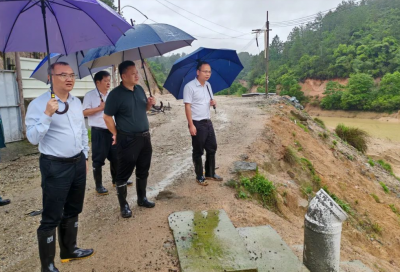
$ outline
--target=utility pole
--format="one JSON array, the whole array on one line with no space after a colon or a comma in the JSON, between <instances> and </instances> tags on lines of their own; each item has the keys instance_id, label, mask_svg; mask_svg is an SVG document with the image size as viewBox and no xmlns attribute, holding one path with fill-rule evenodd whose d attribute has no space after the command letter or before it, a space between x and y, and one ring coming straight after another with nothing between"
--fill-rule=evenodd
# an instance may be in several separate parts
<instances>
[{"instance_id":1,"label":"utility pole","mask_svg":"<svg viewBox=\"0 0 400 272\"><path fill-rule=\"evenodd\" d=\"M270 28L269 30L269 25L268 10L267 12L267 19L266 24L265 35L264 36L266 40L265 45L265 49L266 67L266 82L265 91L267 97L268 95L268 90L269 76L268 71L269 73L269 34Z\"/></svg>"},{"instance_id":2,"label":"utility pole","mask_svg":"<svg viewBox=\"0 0 400 272\"><path fill-rule=\"evenodd\" d=\"M266 71L265 78L266 76L265 91L265 92L268 97L268 88L269 78L268 74L269 70L269 32L273 29L269 29L269 23L268 12L267 10L267 15L266 28L264 29L253 29L253 34L256 34L257 47L258 45L258 35L264 32L264 46L265 44L264 56L266 60Z\"/></svg>"},{"instance_id":3,"label":"utility pole","mask_svg":"<svg viewBox=\"0 0 400 272\"><path fill-rule=\"evenodd\" d=\"M118 0L118 12L121 16L120 4L120 0Z\"/></svg>"}]
</instances>

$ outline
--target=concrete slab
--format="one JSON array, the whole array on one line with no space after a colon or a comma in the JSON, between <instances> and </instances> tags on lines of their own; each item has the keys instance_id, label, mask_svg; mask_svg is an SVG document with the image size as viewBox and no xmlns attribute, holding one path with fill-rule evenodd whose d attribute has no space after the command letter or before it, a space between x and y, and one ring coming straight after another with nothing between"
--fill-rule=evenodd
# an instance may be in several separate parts
<instances>
[{"instance_id":1,"label":"concrete slab","mask_svg":"<svg viewBox=\"0 0 400 272\"><path fill-rule=\"evenodd\" d=\"M243 239L242 240L235 228L224 210L211 210L200 212L186 211L173 213L168 217L170 228L172 229L178 253L181 268L181 272L231 272L235 271L240 272L258 272L255 263L251 261Z\"/></svg>"},{"instance_id":2,"label":"concrete slab","mask_svg":"<svg viewBox=\"0 0 400 272\"><path fill-rule=\"evenodd\" d=\"M261 226L257 227L237 228L239 234L244 240L252 261L257 265L259 272L285 271L296 272L309 272L308 268L305 268L296 256L273 228L269 226Z\"/></svg>"},{"instance_id":3,"label":"concrete slab","mask_svg":"<svg viewBox=\"0 0 400 272\"><path fill-rule=\"evenodd\" d=\"M372 270L366 266L360 261L358 260L353 260L355 261L341 262L340 265L340 272L373 272L373 270Z\"/></svg>"}]
</instances>

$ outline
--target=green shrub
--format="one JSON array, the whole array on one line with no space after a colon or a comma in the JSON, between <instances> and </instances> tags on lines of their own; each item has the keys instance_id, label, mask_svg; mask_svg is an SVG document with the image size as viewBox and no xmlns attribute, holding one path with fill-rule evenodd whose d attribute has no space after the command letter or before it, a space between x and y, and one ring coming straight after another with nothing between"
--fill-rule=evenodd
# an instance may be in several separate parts
<instances>
[{"instance_id":1,"label":"green shrub","mask_svg":"<svg viewBox=\"0 0 400 272\"><path fill-rule=\"evenodd\" d=\"M371 195L374 199L376 202L376 203L380 203L380 200L378 196L374 194L371 194Z\"/></svg>"},{"instance_id":2,"label":"green shrub","mask_svg":"<svg viewBox=\"0 0 400 272\"><path fill-rule=\"evenodd\" d=\"M303 148L299 141L295 141L295 145L297 146L297 150L300 151L304 150L303 149Z\"/></svg>"},{"instance_id":3,"label":"green shrub","mask_svg":"<svg viewBox=\"0 0 400 272\"><path fill-rule=\"evenodd\" d=\"M225 184L225 186L227 186L231 188L235 188L233 189L237 188L238 183L234 180L232 179L228 180Z\"/></svg>"},{"instance_id":4,"label":"green shrub","mask_svg":"<svg viewBox=\"0 0 400 272\"><path fill-rule=\"evenodd\" d=\"M326 129L326 127L324 121L318 118L314 118L314 121L318 124L323 128Z\"/></svg>"},{"instance_id":5,"label":"green shrub","mask_svg":"<svg viewBox=\"0 0 400 272\"><path fill-rule=\"evenodd\" d=\"M394 213L397 214L398 214L398 211L394 204L389 204L389 206Z\"/></svg>"},{"instance_id":6,"label":"green shrub","mask_svg":"<svg viewBox=\"0 0 400 272\"><path fill-rule=\"evenodd\" d=\"M371 226L371 230L376 233L379 234L383 233L382 232L382 227L377 223L373 223Z\"/></svg>"},{"instance_id":7,"label":"green shrub","mask_svg":"<svg viewBox=\"0 0 400 272\"><path fill-rule=\"evenodd\" d=\"M342 140L347 142L361 152L364 153L367 151L367 145L369 137L369 134L365 131L359 128L347 127L343 124L339 124L336 128L335 131L336 133Z\"/></svg>"},{"instance_id":8,"label":"green shrub","mask_svg":"<svg viewBox=\"0 0 400 272\"><path fill-rule=\"evenodd\" d=\"M262 201L262 203L270 208L276 208L277 204L276 188L273 183L258 173L254 176L255 177L249 178L242 177L240 182L243 187L249 192L253 195L258 195Z\"/></svg>"},{"instance_id":9,"label":"green shrub","mask_svg":"<svg viewBox=\"0 0 400 272\"><path fill-rule=\"evenodd\" d=\"M301 128L306 132L309 132L308 128L304 125L299 122L297 122L297 125Z\"/></svg>"},{"instance_id":10,"label":"green shrub","mask_svg":"<svg viewBox=\"0 0 400 272\"><path fill-rule=\"evenodd\" d=\"M296 153L292 147L288 146L289 147L286 147L283 159L284 159L284 161L291 165L292 165L296 164L299 160L299 159L296 154Z\"/></svg>"},{"instance_id":11,"label":"green shrub","mask_svg":"<svg viewBox=\"0 0 400 272\"><path fill-rule=\"evenodd\" d=\"M238 197L241 199L246 199L247 198L247 194L245 192L241 191L238 193Z\"/></svg>"},{"instance_id":12,"label":"green shrub","mask_svg":"<svg viewBox=\"0 0 400 272\"><path fill-rule=\"evenodd\" d=\"M303 192L305 196L308 196L312 194L313 192L313 186L311 184L307 183L308 184L303 184L301 187L301 191Z\"/></svg>"},{"instance_id":13,"label":"green shrub","mask_svg":"<svg viewBox=\"0 0 400 272\"><path fill-rule=\"evenodd\" d=\"M393 171L391 165L382 160L378 160L377 163L379 164L386 170L391 174L393 175Z\"/></svg>"},{"instance_id":14,"label":"green shrub","mask_svg":"<svg viewBox=\"0 0 400 272\"><path fill-rule=\"evenodd\" d=\"M370 165L370 166L374 167L375 166L375 162L370 158L369 157L368 162Z\"/></svg>"},{"instance_id":15,"label":"green shrub","mask_svg":"<svg viewBox=\"0 0 400 272\"><path fill-rule=\"evenodd\" d=\"M353 215L353 212L349 203L346 202L338 197L333 193L330 192L327 186L324 186L323 188L326 192L329 196L330 195L333 200L346 212L352 215Z\"/></svg>"},{"instance_id":16,"label":"green shrub","mask_svg":"<svg viewBox=\"0 0 400 272\"><path fill-rule=\"evenodd\" d=\"M382 186L382 187L385 193L390 193L390 191L388 187L387 187L385 183L381 182L378 183Z\"/></svg>"}]
</instances>

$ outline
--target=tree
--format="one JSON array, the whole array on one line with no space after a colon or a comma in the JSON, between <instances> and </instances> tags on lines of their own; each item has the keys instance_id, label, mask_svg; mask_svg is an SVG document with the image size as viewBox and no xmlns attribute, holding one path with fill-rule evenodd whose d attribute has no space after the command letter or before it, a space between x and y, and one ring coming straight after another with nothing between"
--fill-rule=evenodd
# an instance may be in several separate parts
<instances>
[{"instance_id":1,"label":"tree","mask_svg":"<svg viewBox=\"0 0 400 272\"><path fill-rule=\"evenodd\" d=\"M101 0L102 2L106 4L110 7L116 11L117 11L117 7L114 5L114 1L112 0Z\"/></svg>"}]
</instances>

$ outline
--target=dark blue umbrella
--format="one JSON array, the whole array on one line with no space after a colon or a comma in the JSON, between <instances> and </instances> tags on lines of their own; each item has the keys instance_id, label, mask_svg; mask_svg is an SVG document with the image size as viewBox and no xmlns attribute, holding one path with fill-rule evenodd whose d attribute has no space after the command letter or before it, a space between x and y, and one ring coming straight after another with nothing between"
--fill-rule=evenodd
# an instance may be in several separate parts
<instances>
[{"instance_id":1,"label":"dark blue umbrella","mask_svg":"<svg viewBox=\"0 0 400 272\"><path fill-rule=\"evenodd\" d=\"M81 64L91 68L101 67L105 66L116 65L126 60L140 60L156 56L160 56L164 54L186 46L190 46L195 39L194 37L176 27L166 24L139 24L134 26L136 27L127 31L124 36L120 38L115 46L109 46L92 49L87 52Z\"/></svg>"},{"instance_id":2,"label":"dark blue umbrella","mask_svg":"<svg viewBox=\"0 0 400 272\"><path fill-rule=\"evenodd\" d=\"M213 94L230 87L233 82L243 68L243 67L235 50L225 49L220 49L200 48L195 51L177 60L174 64L169 74L164 86L176 99L183 99L183 90L186 84L197 77L196 68L199 61L204 61L210 64L212 72L211 78L207 81L211 84Z\"/></svg>"},{"instance_id":3,"label":"dark blue umbrella","mask_svg":"<svg viewBox=\"0 0 400 272\"><path fill-rule=\"evenodd\" d=\"M160 56L164 54L186 46L190 46L195 39L194 37L176 27L166 24L140 24L135 26L135 29L131 29L126 32L124 36L119 39L115 47L113 46L102 47L89 50L85 56L81 64L86 66L92 69L97 67L101 67L109 65L116 65L126 60L142 60L142 66L144 62L144 59L156 56ZM146 84L149 90L150 96L152 96L145 69ZM161 101L161 107L152 107L158 110L162 110L163 105Z\"/></svg>"},{"instance_id":4,"label":"dark blue umbrella","mask_svg":"<svg viewBox=\"0 0 400 272\"><path fill-rule=\"evenodd\" d=\"M37 52L58 53L67 54L100 46L110 45L114 45L121 35L131 27L125 20L109 7L100 1L94 0L0 0L0 51L7 52ZM52 89L52 74L50 78L52 98L56 97L55 96ZM59 114L65 113L68 109L68 104L65 102L65 110ZM48 62L50 66L50 58Z\"/></svg>"}]
</instances>

